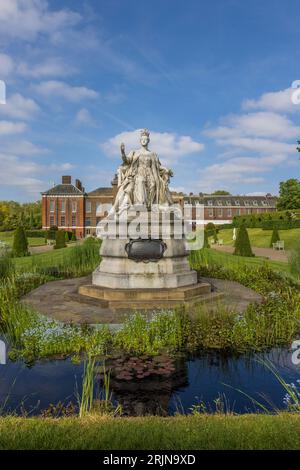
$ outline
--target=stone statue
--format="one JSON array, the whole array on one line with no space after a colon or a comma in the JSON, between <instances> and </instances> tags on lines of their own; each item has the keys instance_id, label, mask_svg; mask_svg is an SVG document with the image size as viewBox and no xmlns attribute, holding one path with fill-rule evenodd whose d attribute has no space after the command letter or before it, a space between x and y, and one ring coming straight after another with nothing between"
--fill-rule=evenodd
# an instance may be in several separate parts
<instances>
[{"instance_id":1,"label":"stone statue","mask_svg":"<svg viewBox=\"0 0 300 470\"><path fill-rule=\"evenodd\" d=\"M114 204L109 215L120 215L124 210L128 209L133 205L144 206L148 212L155 203L158 207L165 207L173 204L172 198L169 189L169 179L173 175L173 171L162 166L156 153L148 149L150 139L148 130L144 128L141 132L140 142L141 146L140 150L130 151L127 156L125 152L125 145L121 143L121 154L123 163L118 170L118 190Z\"/></svg>"}]
</instances>

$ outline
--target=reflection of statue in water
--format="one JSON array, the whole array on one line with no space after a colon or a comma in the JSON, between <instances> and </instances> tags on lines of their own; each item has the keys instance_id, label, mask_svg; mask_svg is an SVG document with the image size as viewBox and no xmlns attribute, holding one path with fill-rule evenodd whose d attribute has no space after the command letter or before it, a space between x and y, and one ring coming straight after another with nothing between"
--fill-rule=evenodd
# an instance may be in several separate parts
<instances>
[{"instance_id":1,"label":"reflection of statue in water","mask_svg":"<svg viewBox=\"0 0 300 470\"><path fill-rule=\"evenodd\" d=\"M124 163L118 168L118 191L114 205L110 214L120 214L126 209L133 205L142 205L149 210L153 204L160 206L168 206L173 204L172 198L168 187L169 179L173 174L171 170L167 169L162 166L156 153L149 150L148 146L150 139L148 130L145 129L141 131L141 139L140 137L141 148L126 155L125 150L125 145L121 143L121 155Z\"/></svg>"}]
</instances>

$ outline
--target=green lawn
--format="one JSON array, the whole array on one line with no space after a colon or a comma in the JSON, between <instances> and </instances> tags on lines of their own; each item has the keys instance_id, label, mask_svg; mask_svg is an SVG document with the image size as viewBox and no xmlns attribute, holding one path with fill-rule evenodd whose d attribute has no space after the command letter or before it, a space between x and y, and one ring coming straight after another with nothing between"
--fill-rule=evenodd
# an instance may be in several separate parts
<instances>
[{"instance_id":1,"label":"green lawn","mask_svg":"<svg viewBox=\"0 0 300 470\"><path fill-rule=\"evenodd\" d=\"M56 249L51 249L51 250L43 253L31 255L26 257L14 258L14 262L17 269L24 271L25 270L29 272L32 270L32 267L37 265L45 267L48 266L55 266L61 262L67 250L72 250L72 247L68 248L64 248L55 250Z\"/></svg>"},{"instance_id":2,"label":"green lawn","mask_svg":"<svg viewBox=\"0 0 300 470\"><path fill-rule=\"evenodd\" d=\"M82 419L76 417L55 419L4 417L0 418L0 449L29 449L33 450L58 449L137 450L141 449L166 450L202 450L206 449L213 450L220 449L234 450L241 449L245 450L264 449L300 449L300 415L294 414L282 413L278 415L215 415L181 416L165 418L157 417L129 418L118 418L104 417L92 415Z\"/></svg>"},{"instance_id":3,"label":"green lawn","mask_svg":"<svg viewBox=\"0 0 300 470\"><path fill-rule=\"evenodd\" d=\"M253 247L260 247L269 248L272 232L271 230L265 230L253 228L249 228L248 231L251 243ZM300 245L300 228L296 228L298 229L282 230L279 231L280 239L285 241L285 249L291 250ZM231 229L224 229L219 231L218 238L223 239L224 245L233 245L232 235L234 231Z\"/></svg>"},{"instance_id":4,"label":"green lawn","mask_svg":"<svg viewBox=\"0 0 300 470\"><path fill-rule=\"evenodd\" d=\"M290 269L288 263L281 262L277 261L273 261L260 257L246 257L236 256L229 253L219 251L212 249L206 249L206 255L207 259L206 261L209 265L212 261L228 268L236 268L246 266L261 266L266 264L272 268L277 271L283 271L289 273Z\"/></svg>"},{"instance_id":5,"label":"green lawn","mask_svg":"<svg viewBox=\"0 0 300 470\"><path fill-rule=\"evenodd\" d=\"M0 232L0 240L5 242L11 246L12 246L13 242L13 232ZM38 246L45 245L45 239L42 237L30 237L29 236L28 241L29 246Z\"/></svg>"}]
</instances>

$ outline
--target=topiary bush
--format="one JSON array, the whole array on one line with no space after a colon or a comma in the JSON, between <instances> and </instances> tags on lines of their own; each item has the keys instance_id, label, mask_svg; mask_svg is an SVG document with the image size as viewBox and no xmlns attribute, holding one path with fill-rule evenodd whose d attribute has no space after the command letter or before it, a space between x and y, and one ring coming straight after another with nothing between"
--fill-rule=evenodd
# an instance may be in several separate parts
<instances>
[{"instance_id":1,"label":"topiary bush","mask_svg":"<svg viewBox=\"0 0 300 470\"><path fill-rule=\"evenodd\" d=\"M28 243L25 230L24 227L20 226L16 230L14 234L13 245L13 255L17 257L21 257L30 255L29 254L28 247Z\"/></svg>"},{"instance_id":2,"label":"topiary bush","mask_svg":"<svg viewBox=\"0 0 300 470\"><path fill-rule=\"evenodd\" d=\"M270 244L270 248L273 248L273 244L278 242L279 240L280 242L280 238L278 230L276 227L274 227L271 238Z\"/></svg>"},{"instance_id":3,"label":"topiary bush","mask_svg":"<svg viewBox=\"0 0 300 470\"><path fill-rule=\"evenodd\" d=\"M252 250L248 233L246 228L245 225L241 225L239 229L238 230L237 237L235 243L235 249L234 254L237 255L247 257L251 257L255 256L252 251Z\"/></svg>"},{"instance_id":4,"label":"topiary bush","mask_svg":"<svg viewBox=\"0 0 300 470\"><path fill-rule=\"evenodd\" d=\"M66 246L65 236L65 232L61 230L57 230L59 231L56 231L56 236L55 240L56 242L54 248L56 249L65 248Z\"/></svg>"},{"instance_id":5,"label":"topiary bush","mask_svg":"<svg viewBox=\"0 0 300 470\"><path fill-rule=\"evenodd\" d=\"M76 236L74 232L72 232L71 241L76 241L77 240Z\"/></svg>"}]
</instances>

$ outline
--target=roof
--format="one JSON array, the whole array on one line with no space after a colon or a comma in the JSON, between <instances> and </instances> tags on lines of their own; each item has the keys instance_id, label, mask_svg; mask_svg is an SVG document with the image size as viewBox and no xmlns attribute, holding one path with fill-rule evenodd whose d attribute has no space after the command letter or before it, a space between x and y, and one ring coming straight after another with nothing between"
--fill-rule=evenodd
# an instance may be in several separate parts
<instances>
[{"instance_id":1,"label":"roof","mask_svg":"<svg viewBox=\"0 0 300 470\"><path fill-rule=\"evenodd\" d=\"M52 188L47 191L43 192L42 191L42 195L84 195L85 193L72 184L58 184Z\"/></svg>"},{"instance_id":2,"label":"roof","mask_svg":"<svg viewBox=\"0 0 300 470\"><path fill-rule=\"evenodd\" d=\"M184 200L191 204L195 204L197 203L202 204L206 206L233 206L242 207L254 206L261 207L275 207L277 202L277 197L273 196L245 196L236 195L238 196L230 195L192 195L188 196L185 196Z\"/></svg>"},{"instance_id":3,"label":"roof","mask_svg":"<svg viewBox=\"0 0 300 470\"><path fill-rule=\"evenodd\" d=\"M107 195L112 196L114 191L112 187L100 187L92 191L87 193L88 196L98 196Z\"/></svg>"}]
</instances>

